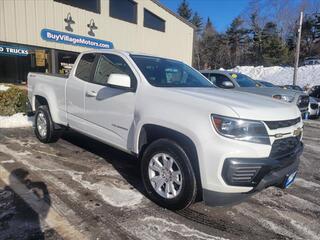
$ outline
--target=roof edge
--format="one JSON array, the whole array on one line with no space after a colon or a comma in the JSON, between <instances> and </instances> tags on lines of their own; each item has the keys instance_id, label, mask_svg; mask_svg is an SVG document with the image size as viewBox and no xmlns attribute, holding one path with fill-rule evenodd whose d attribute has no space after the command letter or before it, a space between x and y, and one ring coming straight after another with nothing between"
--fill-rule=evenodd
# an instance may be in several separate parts
<instances>
[{"instance_id":1,"label":"roof edge","mask_svg":"<svg viewBox=\"0 0 320 240\"><path fill-rule=\"evenodd\" d=\"M167 7L161 3L160 4L159 0L150 0L166 11L175 17L189 26L195 30L196 30L196 26L174 12Z\"/></svg>"}]
</instances>

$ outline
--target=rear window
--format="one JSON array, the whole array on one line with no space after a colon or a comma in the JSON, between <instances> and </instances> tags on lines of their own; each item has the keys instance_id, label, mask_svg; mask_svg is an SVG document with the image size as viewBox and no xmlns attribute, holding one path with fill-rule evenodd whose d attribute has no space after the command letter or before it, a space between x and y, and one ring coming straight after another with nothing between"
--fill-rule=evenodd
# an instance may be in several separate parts
<instances>
[{"instance_id":1,"label":"rear window","mask_svg":"<svg viewBox=\"0 0 320 240\"><path fill-rule=\"evenodd\" d=\"M85 81L90 81L90 78L93 65L95 58L95 54L84 54L81 58L78 64L75 75L78 78Z\"/></svg>"},{"instance_id":2,"label":"rear window","mask_svg":"<svg viewBox=\"0 0 320 240\"><path fill-rule=\"evenodd\" d=\"M243 74L237 73L230 73L230 76L238 83L240 87L257 87L257 85L255 81L249 77Z\"/></svg>"}]
</instances>

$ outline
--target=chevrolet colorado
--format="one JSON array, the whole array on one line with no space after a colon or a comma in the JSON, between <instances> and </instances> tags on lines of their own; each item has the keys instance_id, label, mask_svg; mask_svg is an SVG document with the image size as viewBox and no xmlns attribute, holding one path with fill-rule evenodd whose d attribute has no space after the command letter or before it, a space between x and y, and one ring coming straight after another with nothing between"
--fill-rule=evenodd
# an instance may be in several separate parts
<instances>
[{"instance_id":1,"label":"chevrolet colorado","mask_svg":"<svg viewBox=\"0 0 320 240\"><path fill-rule=\"evenodd\" d=\"M197 196L202 197L205 203L211 205L221 205L235 203L269 186L288 187L295 178L303 145L301 141L303 125L297 106L265 97L242 92L217 88L207 79L193 68L179 61L159 57L114 50L95 50L80 54L68 76L63 76L34 73L28 74L28 96L32 110L35 114L35 134L42 143L56 142L64 129L70 128L136 156L141 162L141 175L148 197L158 204L169 209L183 209L192 204Z\"/></svg>"}]
</instances>

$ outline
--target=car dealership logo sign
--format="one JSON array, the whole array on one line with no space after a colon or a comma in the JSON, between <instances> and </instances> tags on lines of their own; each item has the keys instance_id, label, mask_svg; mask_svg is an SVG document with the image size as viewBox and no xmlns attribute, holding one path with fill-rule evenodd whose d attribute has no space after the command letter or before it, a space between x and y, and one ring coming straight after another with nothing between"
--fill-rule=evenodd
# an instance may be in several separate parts
<instances>
[{"instance_id":1,"label":"car dealership logo sign","mask_svg":"<svg viewBox=\"0 0 320 240\"><path fill-rule=\"evenodd\" d=\"M0 54L10 55L27 56L29 53L28 49L22 47L5 45L0 45Z\"/></svg>"},{"instance_id":2,"label":"car dealership logo sign","mask_svg":"<svg viewBox=\"0 0 320 240\"><path fill-rule=\"evenodd\" d=\"M78 35L67 33L57 31L48 29L42 29L41 32L41 36L43 40L55 42L59 43L72 45L84 47L100 49L109 49L113 48L113 43L108 41L100 40L93 38Z\"/></svg>"}]
</instances>

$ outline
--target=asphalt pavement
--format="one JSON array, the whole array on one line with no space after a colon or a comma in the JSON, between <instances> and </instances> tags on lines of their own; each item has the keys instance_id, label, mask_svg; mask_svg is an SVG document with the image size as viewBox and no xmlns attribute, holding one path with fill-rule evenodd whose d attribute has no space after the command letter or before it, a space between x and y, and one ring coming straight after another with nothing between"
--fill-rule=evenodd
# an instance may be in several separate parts
<instances>
[{"instance_id":1,"label":"asphalt pavement","mask_svg":"<svg viewBox=\"0 0 320 240\"><path fill-rule=\"evenodd\" d=\"M269 188L240 204L226 207L207 207L200 201L187 210L175 212L161 208L146 198L139 172L139 165L133 157L75 132L69 131L57 143L46 145L39 142L35 137L31 128L11 129L0 129L0 239L162 239L200 239L320 239L320 123L315 123L305 125L304 139L305 150L301 158L300 169L295 183L288 189Z\"/></svg>"}]
</instances>

